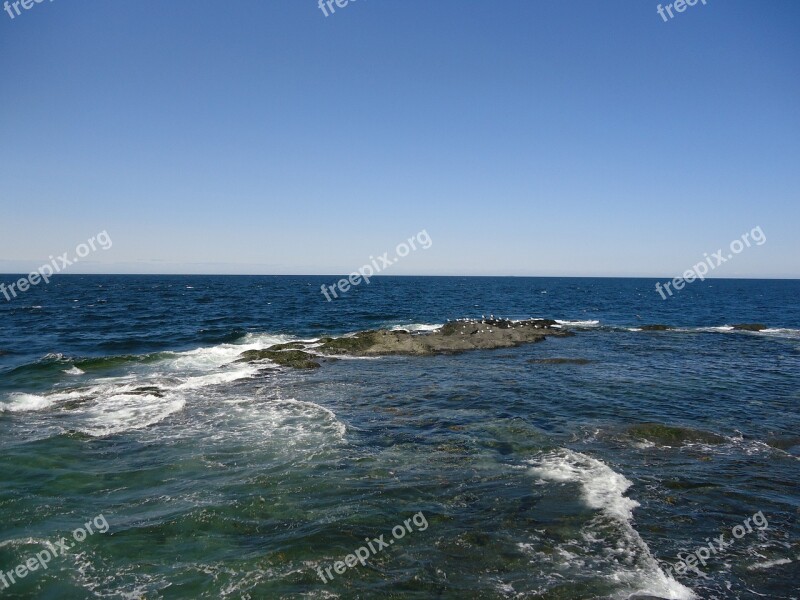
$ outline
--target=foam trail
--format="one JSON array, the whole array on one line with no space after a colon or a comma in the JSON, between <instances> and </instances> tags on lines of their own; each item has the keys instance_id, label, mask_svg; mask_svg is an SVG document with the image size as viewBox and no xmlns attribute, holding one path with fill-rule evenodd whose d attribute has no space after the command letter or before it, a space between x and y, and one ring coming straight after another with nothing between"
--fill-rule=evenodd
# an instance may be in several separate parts
<instances>
[{"instance_id":1,"label":"foam trail","mask_svg":"<svg viewBox=\"0 0 800 600\"><path fill-rule=\"evenodd\" d=\"M625 598L635 594L649 595L672 600L692 600L697 597L691 590L663 572L646 543L632 525L633 511L640 504L624 495L632 484L629 480L600 461L589 456L566 449L553 452L533 462L530 473L546 481L580 484L582 500L590 507L617 523L622 534L623 541L636 556L640 566L629 565L614 573L612 579L629 587L618 597Z\"/></svg>"}]
</instances>

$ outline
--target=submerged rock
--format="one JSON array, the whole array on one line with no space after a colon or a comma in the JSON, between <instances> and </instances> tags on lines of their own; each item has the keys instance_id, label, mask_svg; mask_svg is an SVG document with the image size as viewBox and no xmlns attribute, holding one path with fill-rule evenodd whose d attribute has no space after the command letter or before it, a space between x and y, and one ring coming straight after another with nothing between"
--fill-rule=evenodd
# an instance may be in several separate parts
<instances>
[{"instance_id":1,"label":"submerged rock","mask_svg":"<svg viewBox=\"0 0 800 600\"><path fill-rule=\"evenodd\" d=\"M800 436L786 435L777 436L771 437L766 440L766 444L774 448L788 452L793 449L800 450Z\"/></svg>"},{"instance_id":2,"label":"submerged rock","mask_svg":"<svg viewBox=\"0 0 800 600\"><path fill-rule=\"evenodd\" d=\"M658 445L676 446L691 443L721 444L725 442L725 438L719 435L710 432L683 427L670 426L657 423L641 423L628 427L627 432L631 437L652 442Z\"/></svg>"},{"instance_id":3,"label":"submerged rock","mask_svg":"<svg viewBox=\"0 0 800 600\"><path fill-rule=\"evenodd\" d=\"M554 358L544 358L527 360L527 362L533 364L567 364L584 365L592 363L593 361L589 359L579 358L565 358L558 357Z\"/></svg>"},{"instance_id":4,"label":"submerged rock","mask_svg":"<svg viewBox=\"0 0 800 600\"><path fill-rule=\"evenodd\" d=\"M767 329L766 325L757 323L746 323L742 324L735 324L732 326L734 330L753 331L757 332L762 330Z\"/></svg>"},{"instance_id":5,"label":"submerged rock","mask_svg":"<svg viewBox=\"0 0 800 600\"><path fill-rule=\"evenodd\" d=\"M659 324L652 324L650 325L644 325L639 328L643 331L664 331L673 329L673 327L669 325Z\"/></svg>"}]
</instances>

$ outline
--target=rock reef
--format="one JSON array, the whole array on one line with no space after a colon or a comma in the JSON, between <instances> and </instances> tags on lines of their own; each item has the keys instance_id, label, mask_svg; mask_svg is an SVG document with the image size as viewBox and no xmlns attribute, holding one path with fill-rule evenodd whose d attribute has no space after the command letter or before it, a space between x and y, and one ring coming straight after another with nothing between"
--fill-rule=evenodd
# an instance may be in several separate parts
<instances>
[{"instance_id":1,"label":"rock reef","mask_svg":"<svg viewBox=\"0 0 800 600\"><path fill-rule=\"evenodd\" d=\"M745 331L750 331L757 332L762 330L767 329L766 325L758 323L744 323L742 324L735 324L732 326L734 330Z\"/></svg>"},{"instance_id":2,"label":"rock reef","mask_svg":"<svg viewBox=\"0 0 800 600\"><path fill-rule=\"evenodd\" d=\"M477 320L466 319L449 322L439 329L428 332L411 332L403 330L370 330L339 338L325 337L313 342L295 342L273 346L265 350L252 350L243 353L237 362L253 362L267 359L280 365L297 368L316 368L320 366L319 360L339 355L363 357L395 355L424 356L461 353L472 350L506 348L544 341L547 336L565 336L573 334L561 329L555 321L539 319L516 321L492 318Z\"/></svg>"},{"instance_id":3,"label":"rock reef","mask_svg":"<svg viewBox=\"0 0 800 600\"><path fill-rule=\"evenodd\" d=\"M658 446L680 446L692 443L720 444L725 442L725 438L712 432L677 426L671 426L659 423L639 423L628 427L627 432L631 437L644 441L649 441Z\"/></svg>"}]
</instances>

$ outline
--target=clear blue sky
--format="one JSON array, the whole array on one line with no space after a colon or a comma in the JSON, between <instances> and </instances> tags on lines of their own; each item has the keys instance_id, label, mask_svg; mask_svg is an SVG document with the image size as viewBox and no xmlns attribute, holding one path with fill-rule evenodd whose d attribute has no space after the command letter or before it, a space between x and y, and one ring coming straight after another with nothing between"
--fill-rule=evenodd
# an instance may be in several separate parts
<instances>
[{"instance_id":1,"label":"clear blue sky","mask_svg":"<svg viewBox=\"0 0 800 600\"><path fill-rule=\"evenodd\" d=\"M795 0L706 0L663 23L652 0L578 1L355 0L326 19L314 0L197 0L89 2L56 1L37 4L14 19L0 11L0 272L28 271L106 229L115 246L93 254L70 272L330 274L350 272L424 228L435 243L399 261L388 274L440 274L673 276L758 225L767 234L767 244L747 249L714 273L726 277L800 277L800 4Z\"/></svg>"}]
</instances>

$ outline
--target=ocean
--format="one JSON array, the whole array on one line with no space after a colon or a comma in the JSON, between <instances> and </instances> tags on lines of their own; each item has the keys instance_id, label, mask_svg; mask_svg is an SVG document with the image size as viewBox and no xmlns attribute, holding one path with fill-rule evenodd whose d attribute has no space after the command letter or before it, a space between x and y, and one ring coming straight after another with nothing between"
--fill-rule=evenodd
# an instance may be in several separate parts
<instances>
[{"instance_id":1,"label":"ocean","mask_svg":"<svg viewBox=\"0 0 800 600\"><path fill-rule=\"evenodd\" d=\"M674 598L800 598L800 280L699 280L663 301L652 279L377 277L329 303L319 289L337 278L310 276L60 276L0 305L0 598L399 598ZM235 361L244 350L371 329L430 330L451 320L484 315L514 319L551 318L575 335L513 348L434 356L345 357L310 371ZM733 329L740 323L762 323L760 332Z\"/></svg>"}]
</instances>

